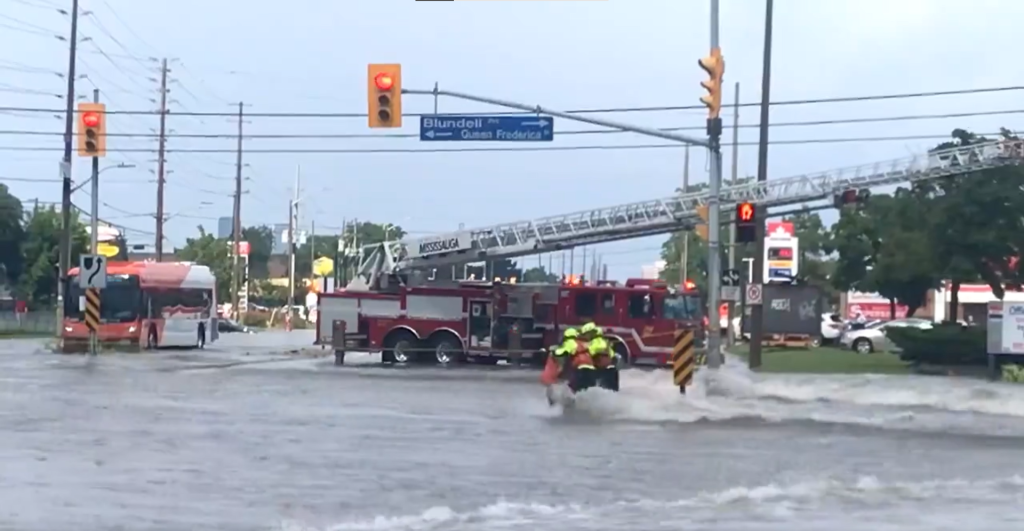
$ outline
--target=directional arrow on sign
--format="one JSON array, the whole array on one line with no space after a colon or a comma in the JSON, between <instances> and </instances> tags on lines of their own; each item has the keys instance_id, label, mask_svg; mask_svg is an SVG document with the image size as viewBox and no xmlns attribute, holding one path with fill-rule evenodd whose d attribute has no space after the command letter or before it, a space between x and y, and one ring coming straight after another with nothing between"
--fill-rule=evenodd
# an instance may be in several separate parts
<instances>
[{"instance_id":1,"label":"directional arrow on sign","mask_svg":"<svg viewBox=\"0 0 1024 531\"><path fill-rule=\"evenodd\" d=\"M723 271L722 278L722 284L725 286L738 286L741 280L740 273L737 269L728 269Z\"/></svg>"}]
</instances>

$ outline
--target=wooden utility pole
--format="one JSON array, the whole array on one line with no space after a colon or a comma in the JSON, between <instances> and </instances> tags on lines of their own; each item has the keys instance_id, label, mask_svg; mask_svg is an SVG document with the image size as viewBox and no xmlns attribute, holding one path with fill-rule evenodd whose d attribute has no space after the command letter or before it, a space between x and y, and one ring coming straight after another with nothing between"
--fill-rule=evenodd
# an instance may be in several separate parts
<instances>
[{"instance_id":1,"label":"wooden utility pole","mask_svg":"<svg viewBox=\"0 0 1024 531\"><path fill-rule=\"evenodd\" d=\"M233 210L233 243L232 254L233 258L232 273L232 307L235 320L240 319L242 311L239 307L240 278L241 274L239 253L241 240L241 209L242 179L243 125L243 102L238 102L237 144L235 186Z\"/></svg>"},{"instance_id":2,"label":"wooden utility pole","mask_svg":"<svg viewBox=\"0 0 1024 531\"><path fill-rule=\"evenodd\" d=\"M56 323L55 335L59 338L63 332L63 316L65 288L70 267L72 233L71 212L72 180L71 182L72 152L75 118L75 90L78 31L79 0L73 0L70 15L71 21L69 43L69 61L66 79L67 83L65 127L63 159L60 166L62 181L62 229L60 237L58 264L59 281L57 285Z\"/></svg>"},{"instance_id":3,"label":"wooden utility pole","mask_svg":"<svg viewBox=\"0 0 1024 531\"><path fill-rule=\"evenodd\" d=\"M155 246L157 262L163 261L164 224L165 220L164 207L165 161L166 131L167 101L167 89L168 61L165 57L161 63L160 92L160 109L158 147L156 224Z\"/></svg>"}]
</instances>

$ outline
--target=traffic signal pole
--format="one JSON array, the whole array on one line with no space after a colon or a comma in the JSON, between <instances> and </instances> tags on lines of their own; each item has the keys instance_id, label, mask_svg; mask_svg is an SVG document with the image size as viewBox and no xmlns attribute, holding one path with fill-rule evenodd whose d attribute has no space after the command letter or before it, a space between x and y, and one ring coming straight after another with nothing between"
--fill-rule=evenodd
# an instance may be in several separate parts
<instances>
[{"instance_id":1,"label":"traffic signal pole","mask_svg":"<svg viewBox=\"0 0 1024 531\"><path fill-rule=\"evenodd\" d=\"M99 200L99 157L94 155L91 159L91 201L90 224L90 254L98 255L98 222ZM98 352L98 340L96 330L90 330L89 345L90 351L90 355L95 356ZM93 99L94 103L99 103L99 89L93 89Z\"/></svg>"},{"instance_id":2,"label":"traffic signal pole","mask_svg":"<svg viewBox=\"0 0 1024 531\"><path fill-rule=\"evenodd\" d=\"M572 121L600 126L686 144L704 147L709 147L708 141L657 129L640 126L559 111L537 105L536 106L504 100L439 89L435 84L434 90L401 89L401 94L417 95L444 96L530 112L549 115Z\"/></svg>"},{"instance_id":3,"label":"traffic signal pole","mask_svg":"<svg viewBox=\"0 0 1024 531\"><path fill-rule=\"evenodd\" d=\"M760 109L759 139L757 181L765 182L767 178L770 90L770 84L773 17L773 0L766 0L766 6L761 96ZM751 336L748 362L751 369L759 368L762 363L763 325L763 305L751 305ZM754 262L753 266L756 284L764 283L765 223L767 216L767 208L758 208L757 212Z\"/></svg>"},{"instance_id":4,"label":"traffic signal pole","mask_svg":"<svg viewBox=\"0 0 1024 531\"><path fill-rule=\"evenodd\" d=\"M720 240L721 229L720 214L720 199L722 175L722 159L720 141L722 129L722 121L719 115L721 103L721 75L724 70L724 63L721 59L719 44L719 0L711 0L710 21L710 45L712 56L718 58L717 96L713 106L707 122L708 144L710 158L709 187L710 196L708 203L709 208L708 255L708 302L709 324L706 342L707 352L707 366L712 369L718 369L722 363L720 317L721 280L722 274Z\"/></svg>"}]
</instances>

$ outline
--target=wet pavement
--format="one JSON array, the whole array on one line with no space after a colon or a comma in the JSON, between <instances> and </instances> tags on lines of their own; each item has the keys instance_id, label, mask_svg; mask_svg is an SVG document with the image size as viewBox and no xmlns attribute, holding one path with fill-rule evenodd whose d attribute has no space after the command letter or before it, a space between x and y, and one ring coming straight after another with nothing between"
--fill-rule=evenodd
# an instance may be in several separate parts
<instances>
[{"instance_id":1,"label":"wet pavement","mask_svg":"<svg viewBox=\"0 0 1024 531\"><path fill-rule=\"evenodd\" d=\"M667 372L626 371L618 396L599 391L582 395L575 412L548 408L533 371L510 369L390 369L357 363L338 369L329 358L297 358L293 352L312 342L309 333L229 335L208 350L86 357L49 355L42 341L0 340L0 529L25 531L139 529L168 530L625 530L812 530L1024 529L1024 390L1010 385L930 377L755 376L731 363L711 382L702 375L690 396L680 397Z\"/></svg>"}]
</instances>

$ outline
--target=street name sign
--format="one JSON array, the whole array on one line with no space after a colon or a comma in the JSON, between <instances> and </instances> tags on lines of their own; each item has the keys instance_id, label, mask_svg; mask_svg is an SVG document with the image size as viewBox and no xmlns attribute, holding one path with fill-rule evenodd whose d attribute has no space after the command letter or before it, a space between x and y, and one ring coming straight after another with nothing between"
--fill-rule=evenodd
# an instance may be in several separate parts
<instances>
[{"instance_id":1,"label":"street name sign","mask_svg":"<svg viewBox=\"0 0 1024 531\"><path fill-rule=\"evenodd\" d=\"M471 115L431 115L420 117L420 141L471 141L522 142L549 142L553 140L553 118L546 116L493 116Z\"/></svg>"}]
</instances>

